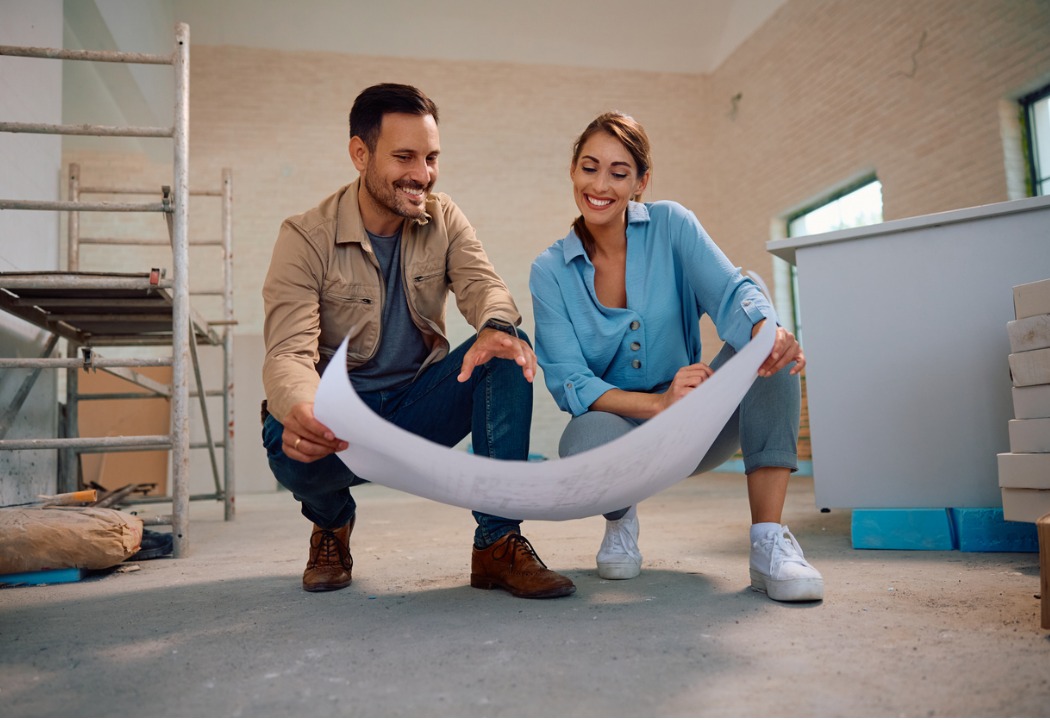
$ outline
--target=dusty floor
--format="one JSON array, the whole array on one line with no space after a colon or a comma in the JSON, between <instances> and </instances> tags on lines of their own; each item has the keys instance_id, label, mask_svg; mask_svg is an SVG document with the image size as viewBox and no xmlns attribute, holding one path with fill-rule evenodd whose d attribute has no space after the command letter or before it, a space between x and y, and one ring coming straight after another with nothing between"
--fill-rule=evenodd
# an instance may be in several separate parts
<instances>
[{"instance_id":1,"label":"dusty floor","mask_svg":"<svg viewBox=\"0 0 1050 720\"><path fill-rule=\"evenodd\" d=\"M600 581L592 559L601 538L602 520L526 523L523 530L549 565L573 577L578 593L559 600L518 600L503 592L468 587L472 520L469 513L372 485L358 489L359 519L352 540L356 581L345 591L310 595L299 588L310 526L286 493L240 497L236 521L226 524L216 503L193 503L190 556L141 562L137 572L111 574L72 584L0 589L0 715L15 716L1044 716L1050 713L1050 633L1039 628L1038 554L858 551L851 549L848 512L819 513L814 506L811 480L793 479L785 519L827 581L824 603L784 606L748 589L746 492L740 476L711 474L686 481L640 505L643 574L633 581Z\"/></svg>"}]
</instances>

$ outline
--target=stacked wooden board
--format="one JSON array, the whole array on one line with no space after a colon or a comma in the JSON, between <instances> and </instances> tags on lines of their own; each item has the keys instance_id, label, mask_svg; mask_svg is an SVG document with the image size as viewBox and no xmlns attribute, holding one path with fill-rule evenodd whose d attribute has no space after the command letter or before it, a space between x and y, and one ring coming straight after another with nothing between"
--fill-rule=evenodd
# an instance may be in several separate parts
<instances>
[{"instance_id":1,"label":"stacked wooden board","mask_svg":"<svg viewBox=\"0 0 1050 720\"><path fill-rule=\"evenodd\" d=\"M1012 383L1014 418L1009 421L1010 452L998 455L999 484L1002 492L1004 520L1034 522L1050 511L1050 279L1014 287L1015 319L1007 324L1010 345L1009 364Z\"/></svg>"}]
</instances>

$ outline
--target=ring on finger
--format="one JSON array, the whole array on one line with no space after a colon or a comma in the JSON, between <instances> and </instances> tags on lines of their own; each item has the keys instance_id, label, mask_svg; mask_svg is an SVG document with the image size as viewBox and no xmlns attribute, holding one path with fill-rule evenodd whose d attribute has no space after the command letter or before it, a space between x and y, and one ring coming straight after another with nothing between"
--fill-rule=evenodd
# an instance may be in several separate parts
<instances>
[{"instance_id":1,"label":"ring on finger","mask_svg":"<svg viewBox=\"0 0 1050 720\"><path fill-rule=\"evenodd\" d=\"M301 442L303 438L302 437L298 437L293 446L293 449L297 451Z\"/></svg>"}]
</instances>

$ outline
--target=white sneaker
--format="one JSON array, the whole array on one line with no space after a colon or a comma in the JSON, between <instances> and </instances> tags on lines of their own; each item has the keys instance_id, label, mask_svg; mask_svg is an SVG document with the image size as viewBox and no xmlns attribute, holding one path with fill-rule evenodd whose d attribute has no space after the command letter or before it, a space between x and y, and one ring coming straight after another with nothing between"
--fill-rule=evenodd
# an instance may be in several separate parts
<instances>
[{"instance_id":1,"label":"white sneaker","mask_svg":"<svg viewBox=\"0 0 1050 720\"><path fill-rule=\"evenodd\" d=\"M804 557L802 550L787 526L781 526L779 530L773 530L753 543L750 552L750 568L751 586L753 590L766 593L772 599L780 601L814 601L823 599L823 580L821 575Z\"/></svg>"},{"instance_id":2,"label":"white sneaker","mask_svg":"<svg viewBox=\"0 0 1050 720\"><path fill-rule=\"evenodd\" d=\"M605 534L600 548L596 556L597 569L599 577L610 580L630 579L639 575L641 567L642 557L637 544L639 532L639 523L637 518L636 507L632 506L626 515L619 520L611 521L607 520Z\"/></svg>"}]
</instances>

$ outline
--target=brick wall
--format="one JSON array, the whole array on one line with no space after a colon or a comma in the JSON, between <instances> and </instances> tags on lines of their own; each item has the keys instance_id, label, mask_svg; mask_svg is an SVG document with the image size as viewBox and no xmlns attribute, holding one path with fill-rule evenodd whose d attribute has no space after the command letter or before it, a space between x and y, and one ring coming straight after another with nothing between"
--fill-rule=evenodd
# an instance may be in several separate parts
<instances>
[{"instance_id":1,"label":"brick wall","mask_svg":"<svg viewBox=\"0 0 1050 720\"><path fill-rule=\"evenodd\" d=\"M572 140L594 115L612 107L632 114L645 124L654 144L654 176L647 199L673 198L692 208L733 261L773 282L772 259L764 247L779 219L859 175L875 171L883 184L886 220L1011 199L1007 178L1017 153L1005 151L1004 103L1050 80L1050 3L1039 0L790 0L712 75L700 76L470 62L433 62L324 53L279 53L246 48L194 46L191 51L191 181L196 185L216 185L222 166L234 169L237 310L239 334L259 334L262 323L260 288L281 219L308 208L356 175L347 155L346 115L357 92L374 82L393 81L419 85L441 108L441 189L453 196L476 226L498 270L504 274L532 330L527 268L535 255L565 232L575 212L567 171ZM543 389L538 390L533 450L553 456L564 419ZM113 159L70 152L65 160L80 160L87 174L156 175L159 170L142 156ZM470 330L450 311L453 339L465 338ZM706 358L718 347L711 327L705 326Z\"/></svg>"},{"instance_id":2,"label":"brick wall","mask_svg":"<svg viewBox=\"0 0 1050 720\"><path fill-rule=\"evenodd\" d=\"M1027 0L983 0L961 3L950 0L881 0L877 2L851 2L840 0L790 0L708 79L705 114L712 140L702 151L705 163L718 169L703 189L697 208L713 235L731 248L739 248L738 261L765 272L771 261L764 251L771 219L782 217L862 173L875 171L883 184L884 218L889 220L1008 200L1000 103L1050 81L1050 3ZM730 99L740 93L735 114L730 112Z\"/></svg>"}]
</instances>

